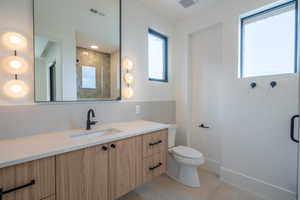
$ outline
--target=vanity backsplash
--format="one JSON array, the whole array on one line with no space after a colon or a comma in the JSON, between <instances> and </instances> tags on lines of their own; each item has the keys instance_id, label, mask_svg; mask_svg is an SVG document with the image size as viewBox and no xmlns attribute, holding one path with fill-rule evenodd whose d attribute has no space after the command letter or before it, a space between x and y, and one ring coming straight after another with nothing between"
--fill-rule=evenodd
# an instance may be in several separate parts
<instances>
[{"instance_id":1,"label":"vanity backsplash","mask_svg":"<svg viewBox=\"0 0 300 200\"><path fill-rule=\"evenodd\" d=\"M52 132L80 128L85 128L87 111L92 107L95 111L96 116L95 120L99 121L98 126L102 123L117 122L128 121L140 119L154 121L164 123L174 123L176 114L175 112L176 106L174 101L159 101L157 102L111 102L89 103L56 104L50 106L46 104L11 106L1 106L0 125L0 139L10 139L18 137L30 136L35 135Z\"/></svg>"}]
</instances>

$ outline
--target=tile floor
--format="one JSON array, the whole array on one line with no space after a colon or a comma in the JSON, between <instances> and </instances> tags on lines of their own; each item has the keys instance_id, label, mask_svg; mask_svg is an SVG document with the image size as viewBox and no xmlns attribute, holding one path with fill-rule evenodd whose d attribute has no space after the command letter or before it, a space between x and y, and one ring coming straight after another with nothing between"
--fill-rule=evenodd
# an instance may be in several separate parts
<instances>
[{"instance_id":1,"label":"tile floor","mask_svg":"<svg viewBox=\"0 0 300 200\"><path fill-rule=\"evenodd\" d=\"M209 172L202 170L198 170L201 178L201 188L189 188L177 183L165 175L158 177L151 182L142 186L122 197L118 200L264 200L257 197L250 193L241 190L233 186L221 182L219 178L215 175Z\"/></svg>"}]
</instances>

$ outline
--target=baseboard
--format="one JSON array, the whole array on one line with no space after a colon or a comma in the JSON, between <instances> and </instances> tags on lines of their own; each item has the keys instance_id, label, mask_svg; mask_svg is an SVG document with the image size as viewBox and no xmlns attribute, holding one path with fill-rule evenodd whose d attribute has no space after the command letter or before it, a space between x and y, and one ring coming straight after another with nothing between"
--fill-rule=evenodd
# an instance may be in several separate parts
<instances>
[{"instance_id":1,"label":"baseboard","mask_svg":"<svg viewBox=\"0 0 300 200\"><path fill-rule=\"evenodd\" d=\"M205 162L200 168L204 169L215 174L219 176L220 174L220 162L217 161L212 159L206 158L205 157Z\"/></svg>"},{"instance_id":2,"label":"baseboard","mask_svg":"<svg viewBox=\"0 0 300 200\"><path fill-rule=\"evenodd\" d=\"M266 200L296 200L296 194L293 192L275 185L270 184L258 179L250 177L244 174L228 169L221 167L220 174L221 176L221 180L226 183L233 185L243 190L245 190L249 192L254 193L259 197L260 197Z\"/></svg>"}]
</instances>

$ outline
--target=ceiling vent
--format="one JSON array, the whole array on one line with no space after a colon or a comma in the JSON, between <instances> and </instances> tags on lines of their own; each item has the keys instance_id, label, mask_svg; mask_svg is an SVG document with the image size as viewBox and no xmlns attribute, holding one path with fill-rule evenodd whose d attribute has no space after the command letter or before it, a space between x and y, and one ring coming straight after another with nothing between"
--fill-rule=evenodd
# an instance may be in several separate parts
<instances>
[{"instance_id":1,"label":"ceiling vent","mask_svg":"<svg viewBox=\"0 0 300 200\"><path fill-rule=\"evenodd\" d=\"M102 16L105 16L105 14L93 8L92 7L89 11L94 14Z\"/></svg>"},{"instance_id":2,"label":"ceiling vent","mask_svg":"<svg viewBox=\"0 0 300 200\"><path fill-rule=\"evenodd\" d=\"M180 3L182 7L187 8L192 6L198 2L200 0L180 0L179 3Z\"/></svg>"}]
</instances>

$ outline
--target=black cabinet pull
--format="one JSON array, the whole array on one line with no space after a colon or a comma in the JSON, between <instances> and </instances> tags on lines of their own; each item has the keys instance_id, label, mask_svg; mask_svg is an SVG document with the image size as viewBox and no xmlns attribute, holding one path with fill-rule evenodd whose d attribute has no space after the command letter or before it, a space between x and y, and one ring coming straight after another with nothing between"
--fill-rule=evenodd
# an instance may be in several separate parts
<instances>
[{"instance_id":1,"label":"black cabinet pull","mask_svg":"<svg viewBox=\"0 0 300 200\"><path fill-rule=\"evenodd\" d=\"M33 180L29 183L12 189L6 190L8 191L3 191L2 187L1 189L0 187L0 200L2 200L3 195L19 190L23 189L27 187L29 187L35 184L35 180Z\"/></svg>"},{"instance_id":2,"label":"black cabinet pull","mask_svg":"<svg viewBox=\"0 0 300 200\"><path fill-rule=\"evenodd\" d=\"M299 139L298 141L295 137L295 133L294 129L295 121L296 118L299 118L299 115L294 115L291 119L290 135L291 140L297 143L299 143Z\"/></svg>"},{"instance_id":3,"label":"black cabinet pull","mask_svg":"<svg viewBox=\"0 0 300 200\"><path fill-rule=\"evenodd\" d=\"M103 146L102 149L103 151L107 151L108 150L107 146Z\"/></svg>"},{"instance_id":4,"label":"black cabinet pull","mask_svg":"<svg viewBox=\"0 0 300 200\"><path fill-rule=\"evenodd\" d=\"M151 171L162 166L162 163L160 161L156 166L150 167L149 168L150 172Z\"/></svg>"},{"instance_id":5,"label":"black cabinet pull","mask_svg":"<svg viewBox=\"0 0 300 200\"><path fill-rule=\"evenodd\" d=\"M111 148L116 148L116 145L115 144L111 144Z\"/></svg>"},{"instance_id":6,"label":"black cabinet pull","mask_svg":"<svg viewBox=\"0 0 300 200\"><path fill-rule=\"evenodd\" d=\"M152 146L157 145L163 142L161 141L163 140L159 140L159 141L153 143L149 143L149 146Z\"/></svg>"},{"instance_id":7,"label":"black cabinet pull","mask_svg":"<svg viewBox=\"0 0 300 200\"><path fill-rule=\"evenodd\" d=\"M207 126L204 126L206 125L202 124L197 127L201 128L208 129L211 127Z\"/></svg>"}]
</instances>

